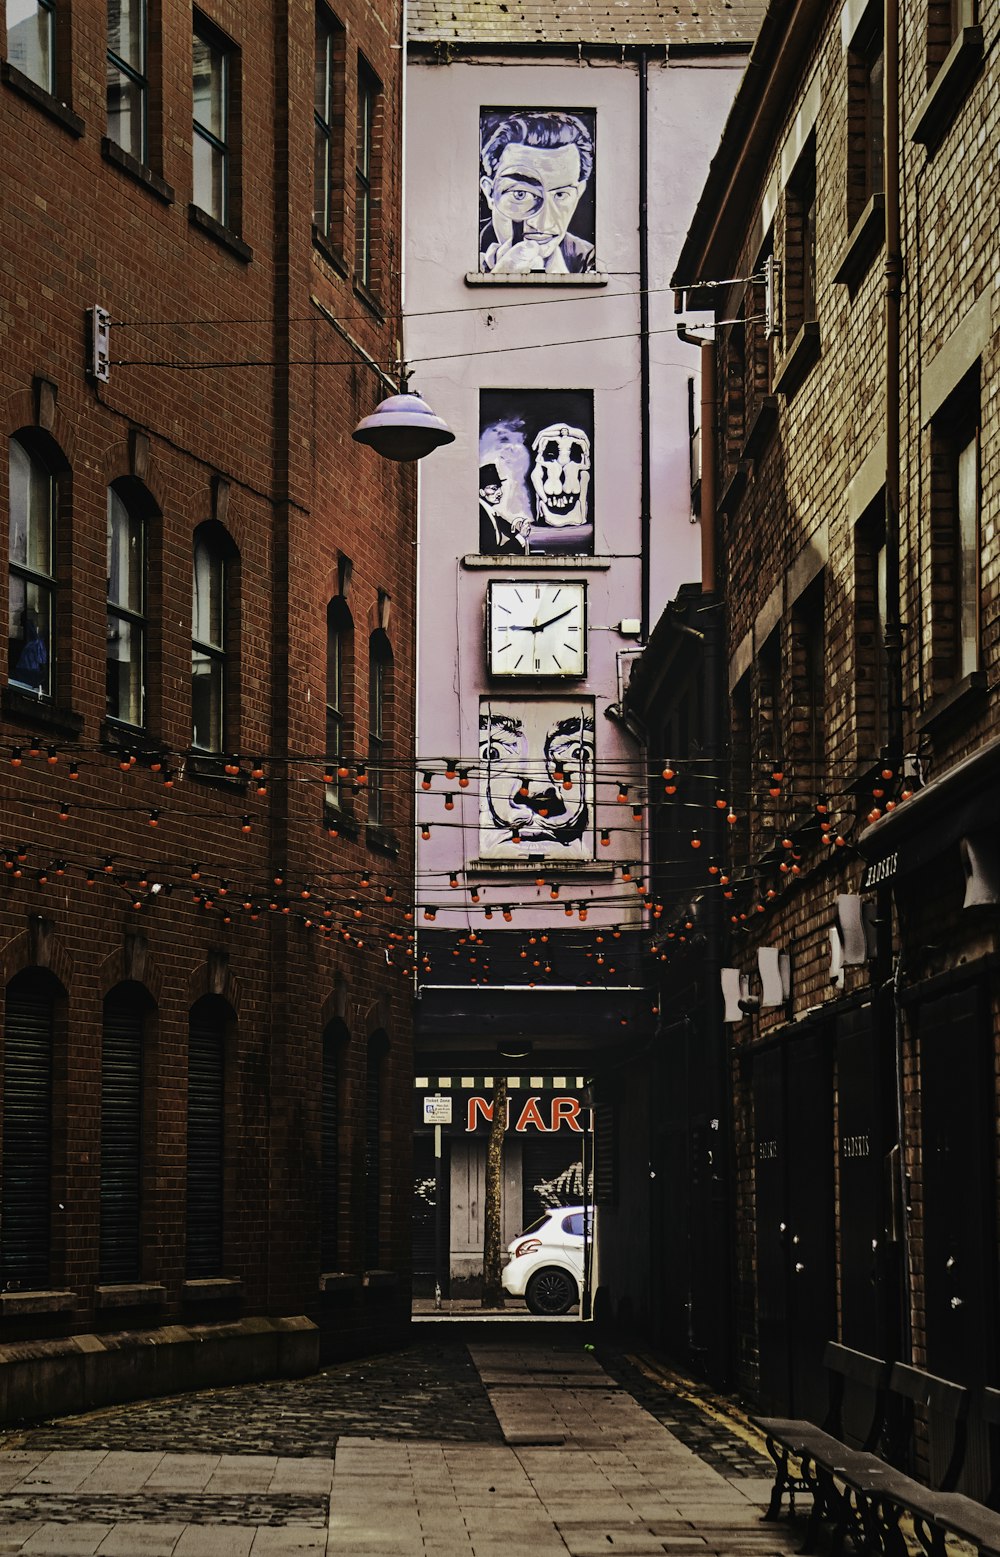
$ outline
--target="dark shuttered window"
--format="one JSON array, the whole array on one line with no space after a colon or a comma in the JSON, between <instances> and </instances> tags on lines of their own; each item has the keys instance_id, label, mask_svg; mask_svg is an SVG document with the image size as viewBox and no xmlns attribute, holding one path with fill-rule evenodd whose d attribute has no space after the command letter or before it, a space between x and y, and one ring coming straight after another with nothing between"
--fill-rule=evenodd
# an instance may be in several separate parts
<instances>
[{"instance_id":1,"label":"dark shuttered window","mask_svg":"<svg viewBox=\"0 0 1000 1557\"><path fill-rule=\"evenodd\" d=\"M321 1263L324 1272L338 1269L339 1199L340 1181L339 1166L340 1078L341 1056L347 1033L337 1025L330 1025L323 1035L321 1121Z\"/></svg>"},{"instance_id":2,"label":"dark shuttered window","mask_svg":"<svg viewBox=\"0 0 1000 1557\"><path fill-rule=\"evenodd\" d=\"M189 1278L216 1277L223 1274L224 1144L224 1065L226 1009L220 1001L206 998L193 1009L190 1016L188 1064L186 1258L186 1271Z\"/></svg>"},{"instance_id":3,"label":"dark shuttered window","mask_svg":"<svg viewBox=\"0 0 1000 1557\"><path fill-rule=\"evenodd\" d=\"M104 1003L101 1087L100 1232L99 1270L102 1283L132 1283L140 1278L140 1238L142 1163L143 1047L144 1005L138 989L113 990Z\"/></svg>"},{"instance_id":4,"label":"dark shuttered window","mask_svg":"<svg viewBox=\"0 0 1000 1557\"><path fill-rule=\"evenodd\" d=\"M54 998L50 985L27 973L13 980L7 989L3 1071L2 1193L0 1197L0 1277L5 1288L43 1288L50 1283L52 1130L52 1065Z\"/></svg>"},{"instance_id":5,"label":"dark shuttered window","mask_svg":"<svg viewBox=\"0 0 1000 1557\"><path fill-rule=\"evenodd\" d=\"M376 1036L369 1040L367 1056L364 1132L365 1146L364 1164L365 1168L364 1229L365 1262L368 1269L378 1268L380 1255L381 1129L381 1103L382 1061L385 1049L384 1040Z\"/></svg>"}]
</instances>

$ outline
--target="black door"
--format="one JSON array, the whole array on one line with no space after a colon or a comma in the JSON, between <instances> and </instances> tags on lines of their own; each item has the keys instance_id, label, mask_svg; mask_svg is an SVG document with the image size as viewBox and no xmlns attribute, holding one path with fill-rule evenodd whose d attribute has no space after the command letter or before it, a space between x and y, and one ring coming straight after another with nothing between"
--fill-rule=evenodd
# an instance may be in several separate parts
<instances>
[{"instance_id":1,"label":"black door","mask_svg":"<svg viewBox=\"0 0 1000 1557\"><path fill-rule=\"evenodd\" d=\"M837 1148L840 1212L839 1234L842 1340L846 1346L880 1357L896 1356L898 1329L898 1308L894 1254L889 1239L890 1212L887 1197L888 1158L895 1141L895 1112L891 1081L891 1028L880 1028L874 1005L839 1015L836 1026L836 1046L838 1119Z\"/></svg>"},{"instance_id":2,"label":"black door","mask_svg":"<svg viewBox=\"0 0 1000 1557\"><path fill-rule=\"evenodd\" d=\"M787 1043L786 1059L788 1237L785 1245L789 1262L791 1347L792 1353L791 1404L794 1415L821 1422L826 1412L827 1391L823 1360L826 1342L835 1337L835 1249L832 1060L830 1040L824 1029Z\"/></svg>"},{"instance_id":3,"label":"black door","mask_svg":"<svg viewBox=\"0 0 1000 1557\"><path fill-rule=\"evenodd\" d=\"M755 1055L753 1069L754 1155L757 1261L757 1310L761 1408L770 1415L789 1411L791 1406L786 1185L786 1150L784 1092L784 1050L776 1048Z\"/></svg>"}]
</instances>

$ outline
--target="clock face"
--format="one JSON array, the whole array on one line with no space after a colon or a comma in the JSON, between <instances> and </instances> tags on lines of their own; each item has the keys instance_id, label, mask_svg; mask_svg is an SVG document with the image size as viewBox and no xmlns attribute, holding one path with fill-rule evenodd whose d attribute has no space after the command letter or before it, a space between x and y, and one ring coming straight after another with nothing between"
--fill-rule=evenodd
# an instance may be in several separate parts
<instances>
[{"instance_id":1,"label":"clock face","mask_svg":"<svg viewBox=\"0 0 1000 1557\"><path fill-rule=\"evenodd\" d=\"M507 677L582 677L586 671L586 584L583 580L492 580L488 587L488 620L489 666L492 675Z\"/></svg>"}]
</instances>

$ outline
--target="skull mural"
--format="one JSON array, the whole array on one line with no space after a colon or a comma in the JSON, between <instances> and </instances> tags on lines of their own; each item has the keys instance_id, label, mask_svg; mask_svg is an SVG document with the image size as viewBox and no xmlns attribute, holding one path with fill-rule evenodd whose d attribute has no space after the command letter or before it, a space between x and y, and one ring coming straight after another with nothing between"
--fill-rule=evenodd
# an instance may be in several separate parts
<instances>
[{"instance_id":1,"label":"skull mural","mask_svg":"<svg viewBox=\"0 0 1000 1557\"><path fill-rule=\"evenodd\" d=\"M529 476L537 499L537 523L554 527L581 526L588 524L588 497L591 467L591 443L587 432L566 423L553 423L540 430L531 444L535 459Z\"/></svg>"}]
</instances>

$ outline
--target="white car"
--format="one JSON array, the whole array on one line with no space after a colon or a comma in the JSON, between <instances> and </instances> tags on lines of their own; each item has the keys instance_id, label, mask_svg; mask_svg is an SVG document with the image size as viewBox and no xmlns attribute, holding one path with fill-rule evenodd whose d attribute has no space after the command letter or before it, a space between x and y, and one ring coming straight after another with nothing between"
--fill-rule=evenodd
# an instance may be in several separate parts
<instances>
[{"instance_id":1,"label":"white car","mask_svg":"<svg viewBox=\"0 0 1000 1557\"><path fill-rule=\"evenodd\" d=\"M530 1312L536 1315L558 1315L567 1313L582 1297L584 1276L585 1222L592 1237L593 1209L578 1206L552 1208L508 1245L509 1261L502 1270L502 1286L510 1296L523 1297Z\"/></svg>"}]
</instances>

